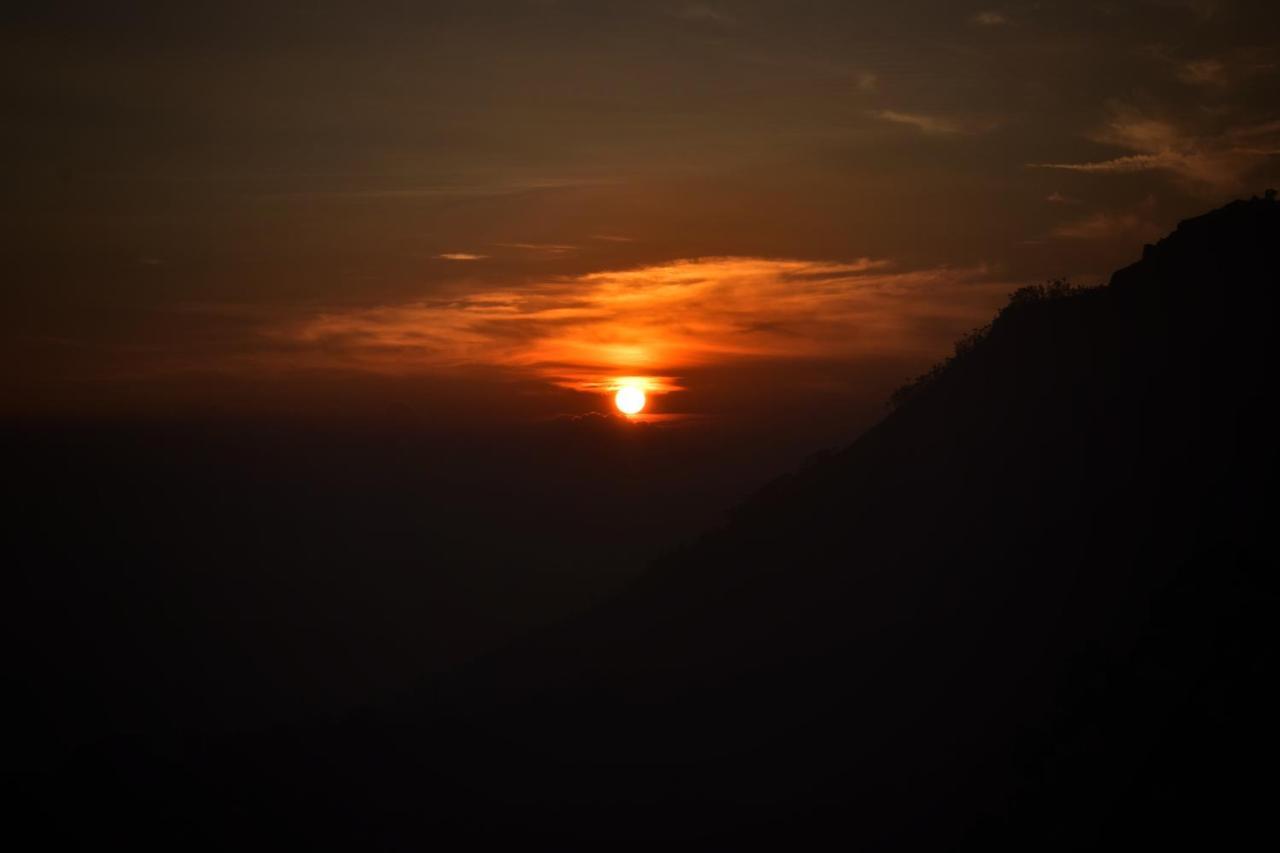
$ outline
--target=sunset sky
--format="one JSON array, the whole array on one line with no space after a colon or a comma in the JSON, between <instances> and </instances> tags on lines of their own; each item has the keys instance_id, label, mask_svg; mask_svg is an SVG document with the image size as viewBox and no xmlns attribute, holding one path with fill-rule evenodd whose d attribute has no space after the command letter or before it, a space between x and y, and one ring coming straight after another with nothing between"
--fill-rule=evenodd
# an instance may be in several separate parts
<instances>
[{"instance_id":1,"label":"sunset sky","mask_svg":"<svg viewBox=\"0 0 1280 853\"><path fill-rule=\"evenodd\" d=\"M6 16L1 57L6 115L5 285L0 292L0 412L13 416L334 413L406 409L442 422L543 419L609 410L608 393L620 377L639 377L650 391L653 412L693 419L819 411L870 418L889 390L949 351L955 337L987 320L1014 287L1056 277L1094 285L1185 216L1280 183L1280 5L1222 0L1083 3L619 2L319 3L284 12L273 4L46 4Z\"/></svg>"}]
</instances>

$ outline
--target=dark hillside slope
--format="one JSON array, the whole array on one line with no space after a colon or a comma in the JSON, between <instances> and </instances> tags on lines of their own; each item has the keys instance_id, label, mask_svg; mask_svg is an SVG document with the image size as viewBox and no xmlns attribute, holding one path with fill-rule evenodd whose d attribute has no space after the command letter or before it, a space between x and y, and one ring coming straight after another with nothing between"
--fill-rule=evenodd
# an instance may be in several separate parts
<instances>
[{"instance_id":1,"label":"dark hillside slope","mask_svg":"<svg viewBox=\"0 0 1280 853\"><path fill-rule=\"evenodd\" d=\"M710 840L808 844L831 836L858 849L944 849L971 845L1073 850L1179 841L1231 845L1266 827L1273 787L1257 769L1275 767L1275 710L1266 684L1273 669L1274 547L1263 500L1275 476L1275 442L1267 411L1272 381L1280 206L1270 198L1239 202L1186 223L1101 289L1022 291L992 324L857 442L766 488L719 529L670 557L611 603L333 731L263 735L174 768L146 762L130 776L152 807L209 825L310 835L338 845L412 847L458 835L638 843Z\"/></svg>"}]
</instances>

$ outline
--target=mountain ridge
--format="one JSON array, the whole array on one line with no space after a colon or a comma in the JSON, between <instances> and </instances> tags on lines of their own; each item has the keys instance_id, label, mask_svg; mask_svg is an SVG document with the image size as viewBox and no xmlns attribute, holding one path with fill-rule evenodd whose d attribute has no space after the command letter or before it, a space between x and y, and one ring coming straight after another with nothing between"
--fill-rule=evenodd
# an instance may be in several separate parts
<instances>
[{"instance_id":1,"label":"mountain ridge","mask_svg":"<svg viewBox=\"0 0 1280 853\"><path fill-rule=\"evenodd\" d=\"M832 837L873 849L1027 848L1068 850L1184 842L1241 843L1266 825L1267 786L1252 783L1247 770L1277 754L1265 679L1275 657L1264 630L1275 599L1263 501L1277 462L1264 415L1275 358L1267 339L1275 315L1280 207L1270 193L1188 221L1100 288L1023 290L993 322L856 442L759 491L719 528L669 556L606 604L342 724L264 733L166 762L107 754L106 766L131 767L135 786L99 808L155 806L187 825L222 827L211 847L245 832L321 846L401 849L429 842L542 840L571 846L736 843L817 844ZM58 779L38 802L57 801Z\"/></svg>"}]
</instances>

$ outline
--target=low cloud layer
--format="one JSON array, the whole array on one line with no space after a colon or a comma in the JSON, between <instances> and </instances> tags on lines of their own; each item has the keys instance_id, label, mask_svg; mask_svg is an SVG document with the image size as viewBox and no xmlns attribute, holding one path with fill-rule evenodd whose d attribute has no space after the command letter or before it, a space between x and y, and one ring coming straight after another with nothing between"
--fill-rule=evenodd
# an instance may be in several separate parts
<instances>
[{"instance_id":1,"label":"low cloud layer","mask_svg":"<svg viewBox=\"0 0 1280 853\"><path fill-rule=\"evenodd\" d=\"M918 357L938 351L938 326L957 332L984 321L1009 286L982 269L895 270L888 262L867 259L846 263L725 256L563 278L520 289L472 292L452 298L315 314L273 331L272 336L290 343L288 359L298 367L357 369L396 374L442 372L471 365L498 367L578 391L608 390L621 377L643 376L654 392L680 389L682 375L688 370L805 358Z\"/></svg>"}]
</instances>

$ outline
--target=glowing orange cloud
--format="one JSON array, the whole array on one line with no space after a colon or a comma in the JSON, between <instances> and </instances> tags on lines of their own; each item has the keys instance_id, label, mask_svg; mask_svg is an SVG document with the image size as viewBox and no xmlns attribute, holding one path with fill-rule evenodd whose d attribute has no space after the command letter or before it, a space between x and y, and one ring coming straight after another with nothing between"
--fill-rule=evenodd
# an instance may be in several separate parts
<instances>
[{"instance_id":1,"label":"glowing orange cloud","mask_svg":"<svg viewBox=\"0 0 1280 853\"><path fill-rule=\"evenodd\" d=\"M464 365L493 365L529 373L559 385L585 391L611 391L623 376L658 394L680 388L680 373L694 367L764 359L856 357L860 355L915 355L937 346L936 327L941 323L961 329L981 321L1009 284L988 281L983 269L895 271L886 262L864 259L847 263L724 256L564 278L520 288L472 292L454 298L319 314L278 332L331 365L397 373L442 370Z\"/></svg>"}]
</instances>

